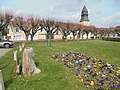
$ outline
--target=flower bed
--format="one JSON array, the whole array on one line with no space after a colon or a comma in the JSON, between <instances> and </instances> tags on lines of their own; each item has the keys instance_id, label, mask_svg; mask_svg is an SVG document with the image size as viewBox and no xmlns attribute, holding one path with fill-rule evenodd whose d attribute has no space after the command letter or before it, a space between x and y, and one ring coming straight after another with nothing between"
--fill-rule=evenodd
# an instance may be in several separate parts
<instances>
[{"instance_id":1,"label":"flower bed","mask_svg":"<svg viewBox=\"0 0 120 90\"><path fill-rule=\"evenodd\" d=\"M60 54L52 55L52 58L56 61L62 63L68 68L75 73L76 77L82 82L84 87L87 88L95 89L97 90L101 90L106 89L106 90L110 89L110 90L115 88L115 87L119 88L120 82L120 67L116 67L112 64L107 63L102 60L86 56L86 55L76 52L69 52L65 54Z\"/></svg>"}]
</instances>

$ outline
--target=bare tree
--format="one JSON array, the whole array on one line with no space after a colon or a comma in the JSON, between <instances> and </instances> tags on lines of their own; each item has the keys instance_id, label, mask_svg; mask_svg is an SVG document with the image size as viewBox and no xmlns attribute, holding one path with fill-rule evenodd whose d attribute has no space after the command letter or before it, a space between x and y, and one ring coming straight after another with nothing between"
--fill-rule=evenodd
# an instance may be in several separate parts
<instances>
[{"instance_id":1,"label":"bare tree","mask_svg":"<svg viewBox=\"0 0 120 90\"><path fill-rule=\"evenodd\" d=\"M73 36L73 40L75 40L75 36L77 35L78 28L79 29L77 24L75 23L70 23L70 29Z\"/></svg>"},{"instance_id":2,"label":"bare tree","mask_svg":"<svg viewBox=\"0 0 120 90\"><path fill-rule=\"evenodd\" d=\"M82 35L82 39L84 34L81 33L83 33L83 25L79 24L76 24L76 29L78 29L77 34L77 39L80 39L81 38L81 34Z\"/></svg>"},{"instance_id":3,"label":"bare tree","mask_svg":"<svg viewBox=\"0 0 120 90\"><path fill-rule=\"evenodd\" d=\"M103 28L98 28L99 33L98 31L99 35L99 39L103 40L102 39L103 36L104 38L106 34L105 31L107 29Z\"/></svg>"},{"instance_id":4,"label":"bare tree","mask_svg":"<svg viewBox=\"0 0 120 90\"><path fill-rule=\"evenodd\" d=\"M98 28L94 27L91 31L91 32L94 36L94 39L97 39L99 34L99 32Z\"/></svg>"},{"instance_id":5,"label":"bare tree","mask_svg":"<svg viewBox=\"0 0 120 90\"><path fill-rule=\"evenodd\" d=\"M27 21L28 20L22 17L18 16L17 18L16 16L13 22L13 26L20 28L20 31L21 29L24 33L26 37L26 42L28 42L28 38L30 34L30 32L32 28L32 25L31 27Z\"/></svg>"},{"instance_id":6,"label":"bare tree","mask_svg":"<svg viewBox=\"0 0 120 90\"><path fill-rule=\"evenodd\" d=\"M116 35L120 37L120 26L116 26L114 30L115 30L115 33L118 34Z\"/></svg>"},{"instance_id":7,"label":"bare tree","mask_svg":"<svg viewBox=\"0 0 120 90\"><path fill-rule=\"evenodd\" d=\"M67 22L59 22L59 25L60 29L59 29L63 36L62 37L63 40L67 40L67 36L71 33L70 28L70 23L69 22L65 23Z\"/></svg>"},{"instance_id":8,"label":"bare tree","mask_svg":"<svg viewBox=\"0 0 120 90\"><path fill-rule=\"evenodd\" d=\"M41 25L40 23L41 28L45 30L46 31L47 45L49 44L51 47L51 39L55 38L54 37L54 33L57 31L56 22L53 20L48 19L46 20L42 20Z\"/></svg>"},{"instance_id":9,"label":"bare tree","mask_svg":"<svg viewBox=\"0 0 120 90\"><path fill-rule=\"evenodd\" d=\"M14 16L10 13L6 13L4 14L0 14L0 30L3 34L7 35L5 34L9 31L8 30L7 28L13 17Z\"/></svg>"},{"instance_id":10,"label":"bare tree","mask_svg":"<svg viewBox=\"0 0 120 90\"><path fill-rule=\"evenodd\" d=\"M42 30L42 26L41 28L40 25L42 21L40 19L36 19L32 17L29 19L27 19L28 26L31 28L30 33L29 33L31 37L31 41L33 41L34 35L40 30Z\"/></svg>"}]
</instances>

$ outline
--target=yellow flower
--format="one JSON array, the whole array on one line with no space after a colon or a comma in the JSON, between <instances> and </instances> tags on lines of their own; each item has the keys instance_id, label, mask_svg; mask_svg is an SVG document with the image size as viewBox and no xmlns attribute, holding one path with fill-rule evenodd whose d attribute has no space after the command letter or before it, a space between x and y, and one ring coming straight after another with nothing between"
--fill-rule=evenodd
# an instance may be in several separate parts
<instances>
[{"instance_id":1,"label":"yellow flower","mask_svg":"<svg viewBox=\"0 0 120 90\"><path fill-rule=\"evenodd\" d=\"M83 82L83 79L81 79L81 82Z\"/></svg>"},{"instance_id":2,"label":"yellow flower","mask_svg":"<svg viewBox=\"0 0 120 90\"><path fill-rule=\"evenodd\" d=\"M98 74L101 74L101 72L98 72Z\"/></svg>"},{"instance_id":3,"label":"yellow flower","mask_svg":"<svg viewBox=\"0 0 120 90\"><path fill-rule=\"evenodd\" d=\"M86 73L85 76L86 77L87 77Z\"/></svg>"},{"instance_id":4,"label":"yellow flower","mask_svg":"<svg viewBox=\"0 0 120 90\"><path fill-rule=\"evenodd\" d=\"M85 87L90 87L88 85Z\"/></svg>"},{"instance_id":5,"label":"yellow flower","mask_svg":"<svg viewBox=\"0 0 120 90\"><path fill-rule=\"evenodd\" d=\"M55 59L55 61L58 61L58 59Z\"/></svg>"},{"instance_id":6,"label":"yellow flower","mask_svg":"<svg viewBox=\"0 0 120 90\"><path fill-rule=\"evenodd\" d=\"M94 81L91 81L90 85L93 86L94 86Z\"/></svg>"},{"instance_id":7,"label":"yellow flower","mask_svg":"<svg viewBox=\"0 0 120 90\"><path fill-rule=\"evenodd\" d=\"M75 62L78 63L78 61Z\"/></svg>"},{"instance_id":8,"label":"yellow flower","mask_svg":"<svg viewBox=\"0 0 120 90\"><path fill-rule=\"evenodd\" d=\"M97 65L94 65L94 68L97 68Z\"/></svg>"},{"instance_id":9,"label":"yellow flower","mask_svg":"<svg viewBox=\"0 0 120 90\"><path fill-rule=\"evenodd\" d=\"M78 79L82 79L83 78L79 75L78 74Z\"/></svg>"},{"instance_id":10,"label":"yellow flower","mask_svg":"<svg viewBox=\"0 0 120 90\"><path fill-rule=\"evenodd\" d=\"M116 73L119 74L120 74L120 70L117 70Z\"/></svg>"},{"instance_id":11,"label":"yellow flower","mask_svg":"<svg viewBox=\"0 0 120 90\"><path fill-rule=\"evenodd\" d=\"M97 70L98 69L94 69L95 73Z\"/></svg>"},{"instance_id":12,"label":"yellow flower","mask_svg":"<svg viewBox=\"0 0 120 90\"><path fill-rule=\"evenodd\" d=\"M101 65L102 64L98 64L99 68Z\"/></svg>"},{"instance_id":13,"label":"yellow flower","mask_svg":"<svg viewBox=\"0 0 120 90\"><path fill-rule=\"evenodd\" d=\"M107 63L107 65L109 68L111 64Z\"/></svg>"}]
</instances>

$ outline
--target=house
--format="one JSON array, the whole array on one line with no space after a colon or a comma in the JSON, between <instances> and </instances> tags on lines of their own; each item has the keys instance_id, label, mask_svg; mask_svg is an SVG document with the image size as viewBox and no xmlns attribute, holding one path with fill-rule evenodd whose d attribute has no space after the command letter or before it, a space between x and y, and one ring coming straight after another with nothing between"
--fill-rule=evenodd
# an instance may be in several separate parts
<instances>
[{"instance_id":1,"label":"house","mask_svg":"<svg viewBox=\"0 0 120 90\"><path fill-rule=\"evenodd\" d=\"M9 25L9 34L8 32L7 37L10 37L8 38L14 41L21 41L25 40L26 37L25 36L24 32L17 27L13 27L12 25ZM87 6L84 6L81 12L81 16L80 23L81 24L85 26L89 26L90 25L90 21L88 17L88 11L86 7ZM41 31L43 32L39 31L35 34L35 35L33 39L36 40L45 40L46 38L46 31L44 30ZM59 32L54 34L54 38L52 39L62 39L62 33ZM67 39L72 39L73 37L72 33L69 33L71 34L67 36ZM89 34L88 38L89 38L93 35ZM85 38L83 39L86 39L86 35L82 36ZM30 40L30 35L29 38L28 40ZM77 39L77 36L74 38Z\"/></svg>"}]
</instances>

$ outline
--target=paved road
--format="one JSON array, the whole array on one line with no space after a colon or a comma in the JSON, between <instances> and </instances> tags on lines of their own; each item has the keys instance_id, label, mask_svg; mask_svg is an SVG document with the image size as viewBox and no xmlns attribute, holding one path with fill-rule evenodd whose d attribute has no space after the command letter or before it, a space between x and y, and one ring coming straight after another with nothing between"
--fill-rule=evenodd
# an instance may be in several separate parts
<instances>
[{"instance_id":1,"label":"paved road","mask_svg":"<svg viewBox=\"0 0 120 90\"><path fill-rule=\"evenodd\" d=\"M10 50L11 49L0 48L0 57L4 55L4 54Z\"/></svg>"}]
</instances>

